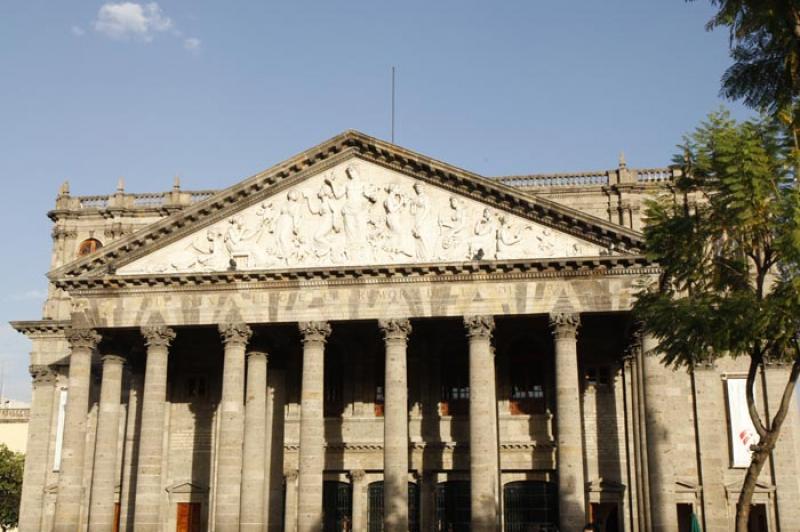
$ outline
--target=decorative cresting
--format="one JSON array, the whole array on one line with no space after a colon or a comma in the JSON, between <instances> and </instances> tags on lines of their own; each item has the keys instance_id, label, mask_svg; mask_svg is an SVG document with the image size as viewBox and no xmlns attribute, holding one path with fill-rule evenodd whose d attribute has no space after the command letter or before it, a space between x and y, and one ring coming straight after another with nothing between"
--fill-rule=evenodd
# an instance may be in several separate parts
<instances>
[{"instance_id":1,"label":"decorative cresting","mask_svg":"<svg viewBox=\"0 0 800 532\"><path fill-rule=\"evenodd\" d=\"M298 325L302 338L303 343L322 343L326 342L328 337L331 333L332 329L329 323L324 321L311 321L307 322L299 322Z\"/></svg>"},{"instance_id":2,"label":"decorative cresting","mask_svg":"<svg viewBox=\"0 0 800 532\"><path fill-rule=\"evenodd\" d=\"M549 316L549 323L555 340L566 338L576 338L578 329L580 326L580 315L576 313L562 312L552 313Z\"/></svg>"},{"instance_id":3,"label":"decorative cresting","mask_svg":"<svg viewBox=\"0 0 800 532\"><path fill-rule=\"evenodd\" d=\"M31 365L29 368L29 372L32 378L33 385L36 386L52 384L56 379L56 373L53 369L46 365Z\"/></svg>"},{"instance_id":4,"label":"decorative cresting","mask_svg":"<svg viewBox=\"0 0 800 532\"><path fill-rule=\"evenodd\" d=\"M384 338L387 341L407 341L408 337L412 330L412 327L408 319L399 319L393 318L391 319L383 319L379 320L379 326L383 332Z\"/></svg>"},{"instance_id":5,"label":"decorative cresting","mask_svg":"<svg viewBox=\"0 0 800 532\"><path fill-rule=\"evenodd\" d=\"M350 161L308 178L286 190L243 209L199 231L120 268L117 273L124 275L205 272L224 272L232 270L266 270L292 268L359 266L374 264L408 264L444 262L592 256L611 254L606 248L545 225L499 209L461 194L453 193L371 163Z\"/></svg>"},{"instance_id":6,"label":"decorative cresting","mask_svg":"<svg viewBox=\"0 0 800 532\"><path fill-rule=\"evenodd\" d=\"M219 324L219 331L224 345L232 345L245 346L252 335L252 329L245 323L238 322L234 323Z\"/></svg>"},{"instance_id":7,"label":"decorative cresting","mask_svg":"<svg viewBox=\"0 0 800 532\"><path fill-rule=\"evenodd\" d=\"M495 324L493 317L490 315L469 315L464 317L464 324L468 338L478 337L487 338L491 337Z\"/></svg>"},{"instance_id":8,"label":"decorative cresting","mask_svg":"<svg viewBox=\"0 0 800 532\"><path fill-rule=\"evenodd\" d=\"M168 348L176 336L174 330L166 326L146 326L141 328L141 333L145 340L146 347L155 347Z\"/></svg>"},{"instance_id":9,"label":"decorative cresting","mask_svg":"<svg viewBox=\"0 0 800 532\"><path fill-rule=\"evenodd\" d=\"M72 349L87 349L91 350L95 349L102 339L102 336L93 329L80 329L76 328L69 331L67 335L67 339Z\"/></svg>"}]
</instances>

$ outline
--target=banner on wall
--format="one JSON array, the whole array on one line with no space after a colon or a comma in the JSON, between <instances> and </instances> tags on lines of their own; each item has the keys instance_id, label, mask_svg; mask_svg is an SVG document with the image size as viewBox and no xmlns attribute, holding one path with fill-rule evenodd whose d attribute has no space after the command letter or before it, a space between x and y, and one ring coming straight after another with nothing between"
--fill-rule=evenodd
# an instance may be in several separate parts
<instances>
[{"instance_id":1,"label":"banner on wall","mask_svg":"<svg viewBox=\"0 0 800 532\"><path fill-rule=\"evenodd\" d=\"M758 442L759 438L749 414L746 398L746 378L727 379L727 395L729 415L729 431L731 440L732 460L732 467L749 467L751 460L751 452L750 447Z\"/></svg>"}]
</instances>

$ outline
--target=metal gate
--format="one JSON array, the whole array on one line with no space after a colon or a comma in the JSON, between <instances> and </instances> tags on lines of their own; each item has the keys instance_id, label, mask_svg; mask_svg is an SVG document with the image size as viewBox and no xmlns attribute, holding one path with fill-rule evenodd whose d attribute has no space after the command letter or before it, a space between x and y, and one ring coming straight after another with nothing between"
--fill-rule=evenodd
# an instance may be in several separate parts
<instances>
[{"instance_id":1,"label":"metal gate","mask_svg":"<svg viewBox=\"0 0 800 532\"><path fill-rule=\"evenodd\" d=\"M541 481L521 481L507 483L504 488L504 515L506 532L526 532L530 530L556 530L558 522L558 506L557 487L553 483Z\"/></svg>"},{"instance_id":2,"label":"metal gate","mask_svg":"<svg viewBox=\"0 0 800 532\"><path fill-rule=\"evenodd\" d=\"M379 481L368 484L368 532L383 532L384 505L384 491L383 481ZM409 532L419 532L418 507L419 509L419 492L417 484L408 482L408 496Z\"/></svg>"},{"instance_id":3,"label":"metal gate","mask_svg":"<svg viewBox=\"0 0 800 532\"><path fill-rule=\"evenodd\" d=\"M336 481L325 481L323 484L323 527L324 532L349 532L352 528L352 492L351 485L347 483Z\"/></svg>"},{"instance_id":4,"label":"metal gate","mask_svg":"<svg viewBox=\"0 0 800 532\"><path fill-rule=\"evenodd\" d=\"M469 532L471 523L471 512L470 481L449 481L443 483L439 483L436 487L436 530L446 532Z\"/></svg>"}]
</instances>

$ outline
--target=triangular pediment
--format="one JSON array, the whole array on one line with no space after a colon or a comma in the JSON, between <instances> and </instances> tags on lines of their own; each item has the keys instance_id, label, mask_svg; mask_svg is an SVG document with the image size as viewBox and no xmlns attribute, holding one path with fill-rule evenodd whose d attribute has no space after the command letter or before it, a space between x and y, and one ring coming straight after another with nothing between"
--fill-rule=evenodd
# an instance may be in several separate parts
<instances>
[{"instance_id":1,"label":"triangular pediment","mask_svg":"<svg viewBox=\"0 0 800 532\"><path fill-rule=\"evenodd\" d=\"M223 191L205 201L166 218L95 253L52 272L50 278L225 272L444 263L452 262L594 257L613 254L637 254L642 242L638 233L472 174L356 132L349 132Z\"/></svg>"}]
</instances>

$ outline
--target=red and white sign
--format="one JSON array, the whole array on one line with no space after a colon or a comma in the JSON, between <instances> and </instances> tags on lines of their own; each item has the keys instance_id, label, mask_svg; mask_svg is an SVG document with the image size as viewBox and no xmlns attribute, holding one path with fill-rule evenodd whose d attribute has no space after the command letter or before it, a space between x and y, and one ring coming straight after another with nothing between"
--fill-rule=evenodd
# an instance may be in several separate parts
<instances>
[{"instance_id":1,"label":"red and white sign","mask_svg":"<svg viewBox=\"0 0 800 532\"><path fill-rule=\"evenodd\" d=\"M759 438L751 419L747 405L746 396L746 379L742 378L727 379L727 396L728 402L732 457L732 467L749 467L751 460L751 452L750 447L758 442Z\"/></svg>"}]
</instances>

